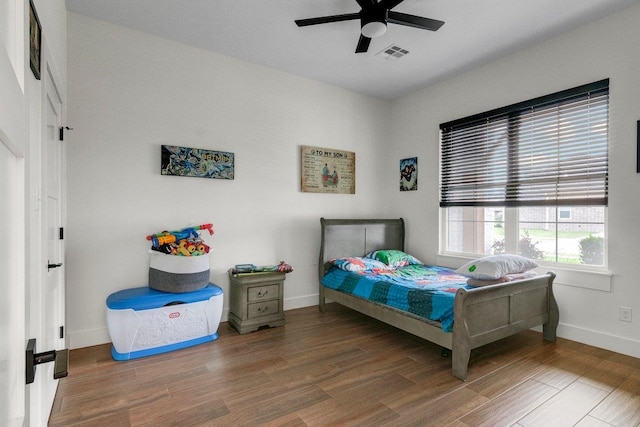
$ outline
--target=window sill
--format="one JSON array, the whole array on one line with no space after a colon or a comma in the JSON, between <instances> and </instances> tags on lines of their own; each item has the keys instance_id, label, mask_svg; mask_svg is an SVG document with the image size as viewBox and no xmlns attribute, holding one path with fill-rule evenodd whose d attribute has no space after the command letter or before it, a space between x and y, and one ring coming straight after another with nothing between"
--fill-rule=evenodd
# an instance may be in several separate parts
<instances>
[{"instance_id":1,"label":"window sill","mask_svg":"<svg viewBox=\"0 0 640 427\"><path fill-rule=\"evenodd\" d=\"M548 271L552 271L557 275L554 284L608 292L612 291L611 290L612 273L605 270L592 270L573 268L569 268L562 266L549 264L545 264L538 267L536 271L540 273L544 273ZM449 254L440 254L435 257L437 265L453 268L457 268L466 262L476 258L468 256Z\"/></svg>"}]
</instances>

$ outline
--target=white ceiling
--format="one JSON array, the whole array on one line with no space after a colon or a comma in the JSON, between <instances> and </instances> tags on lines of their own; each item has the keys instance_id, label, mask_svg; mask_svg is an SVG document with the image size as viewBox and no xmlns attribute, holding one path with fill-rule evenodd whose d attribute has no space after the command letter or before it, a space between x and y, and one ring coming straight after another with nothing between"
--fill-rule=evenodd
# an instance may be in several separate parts
<instances>
[{"instance_id":1,"label":"white ceiling","mask_svg":"<svg viewBox=\"0 0 640 427\"><path fill-rule=\"evenodd\" d=\"M455 74L466 71L515 51L555 36L634 4L640 0L406 0L392 10L446 21L437 33L389 23L387 34L372 40L368 53L354 54L361 24L356 20L302 27L295 26L294 19L358 12L360 8L354 0L66 0L67 10L197 47L384 99L392 100ZM407 50L409 54L397 60L385 59L375 54L393 44Z\"/></svg>"}]
</instances>

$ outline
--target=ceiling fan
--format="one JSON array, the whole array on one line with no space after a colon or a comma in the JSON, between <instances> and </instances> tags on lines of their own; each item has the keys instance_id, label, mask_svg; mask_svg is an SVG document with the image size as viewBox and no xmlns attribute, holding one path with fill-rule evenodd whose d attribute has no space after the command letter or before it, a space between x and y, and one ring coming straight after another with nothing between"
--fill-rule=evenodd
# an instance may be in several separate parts
<instances>
[{"instance_id":1,"label":"ceiling fan","mask_svg":"<svg viewBox=\"0 0 640 427\"><path fill-rule=\"evenodd\" d=\"M355 0L361 8L360 12L345 14L295 20L295 23L300 27L312 25L359 19L361 22L361 34L355 52L360 53L367 52L371 39L380 36L386 32L387 24L390 23L421 29L433 31L437 31L444 23L443 21L397 12L390 10L405 0Z\"/></svg>"}]
</instances>

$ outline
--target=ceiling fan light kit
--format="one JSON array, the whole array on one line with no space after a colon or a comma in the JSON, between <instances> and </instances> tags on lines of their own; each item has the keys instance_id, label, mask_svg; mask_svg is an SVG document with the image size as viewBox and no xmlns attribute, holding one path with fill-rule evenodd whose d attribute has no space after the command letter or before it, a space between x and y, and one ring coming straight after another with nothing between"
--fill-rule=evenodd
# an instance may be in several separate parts
<instances>
[{"instance_id":1,"label":"ceiling fan light kit","mask_svg":"<svg viewBox=\"0 0 640 427\"><path fill-rule=\"evenodd\" d=\"M371 21L363 25L361 29L361 34L366 37L371 38L375 38L380 36L384 34L387 30L387 26L386 22L375 21Z\"/></svg>"},{"instance_id":2,"label":"ceiling fan light kit","mask_svg":"<svg viewBox=\"0 0 640 427\"><path fill-rule=\"evenodd\" d=\"M357 13L353 13L320 17L315 18L301 19L295 21L298 27L350 20L360 19L361 23L361 32L356 49L356 53L360 53L367 52L372 38L378 37L386 33L388 23L396 24L421 29L432 31L436 31L445 23L442 21L391 11L395 7L405 0L355 0L362 9Z\"/></svg>"}]
</instances>

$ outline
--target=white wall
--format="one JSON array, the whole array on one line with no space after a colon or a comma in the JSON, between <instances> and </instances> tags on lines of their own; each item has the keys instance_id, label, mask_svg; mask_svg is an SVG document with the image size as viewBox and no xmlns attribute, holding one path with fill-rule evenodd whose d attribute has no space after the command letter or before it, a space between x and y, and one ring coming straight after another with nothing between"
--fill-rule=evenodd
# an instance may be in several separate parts
<instances>
[{"instance_id":1,"label":"white wall","mask_svg":"<svg viewBox=\"0 0 640 427\"><path fill-rule=\"evenodd\" d=\"M384 163L384 145L387 140L389 103L315 82L70 13L68 21L69 123L68 154L67 303L67 326L71 349L108 342L105 317L105 298L117 290L146 285L148 271L147 234L211 221L216 231L212 239L211 280L221 286L225 294L223 321L228 314L228 269L238 263L274 264L283 258L295 268L285 281L285 309L317 304L317 265L320 217L380 217L382 207L378 198L379 171ZM300 191L300 145L312 145L356 152L356 195L305 194ZM235 177L234 181L160 176L160 146L166 144L235 152Z\"/></svg>"},{"instance_id":2,"label":"white wall","mask_svg":"<svg viewBox=\"0 0 640 427\"><path fill-rule=\"evenodd\" d=\"M438 253L438 192L439 124L445 122L610 77L610 161L608 222L609 269L612 276L610 293L577 287L578 281L555 287L560 310L560 336L640 357L640 284L638 277L640 230L640 175L636 174L636 122L640 117L640 56L637 49L640 44L640 6L634 6L619 13L556 38L433 86L397 101L392 105L394 156L385 167L388 182L397 179L397 164L400 158L419 156L419 188L417 192L391 193L391 202L398 207L392 214L406 217L409 228L407 243L409 251L430 262L436 262ZM618 309L620 305L631 307L635 311L632 324L618 321ZM399 208L407 205L415 206L411 210Z\"/></svg>"},{"instance_id":3,"label":"white wall","mask_svg":"<svg viewBox=\"0 0 640 427\"><path fill-rule=\"evenodd\" d=\"M269 264L285 258L296 270L286 277L285 309L315 304L319 217L354 217L403 216L407 221L407 250L428 262L438 261L438 136L440 123L602 79L611 78L610 143L609 254L611 291L582 289L578 280L555 286L560 309L560 336L640 357L640 302L635 267L639 256L640 176L636 174L636 120L640 119L640 56L636 54L640 39L640 5L430 87L392 103L385 102L73 14L69 15L69 125L76 129L69 137L69 221L67 247L68 330L73 348L107 342L104 300L113 291L145 284L147 272L146 233L210 221L215 224L211 279L228 292L227 268L242 262ZM357 152L357 195L322 195L299 192L299 145L315 145ZM229 181L159 176L160 144L172 144L234 152L236 156L236 180ZM399 192L398 160L415 156L419 157L419 191ZM631 306L636 312L632 324L618 321L618 306Z\"/></svg>"}]
</instances>

